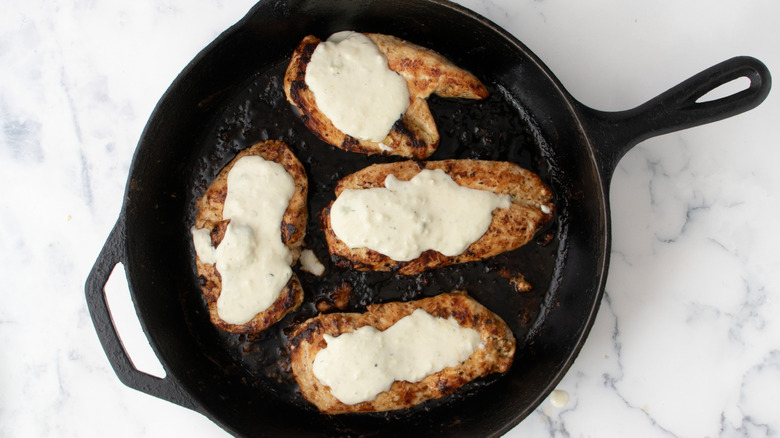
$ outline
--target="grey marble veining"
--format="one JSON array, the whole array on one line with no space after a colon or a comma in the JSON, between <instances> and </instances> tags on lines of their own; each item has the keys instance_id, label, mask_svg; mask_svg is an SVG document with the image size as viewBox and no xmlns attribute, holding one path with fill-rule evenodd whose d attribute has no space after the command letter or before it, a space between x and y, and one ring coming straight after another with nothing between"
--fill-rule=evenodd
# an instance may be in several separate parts
<instances>
[{"instance_id":1,"label":"grey marble veining","mask_svg":"<svg viewBox=\"0 0 780 438\"><path fill-rule=\"evenodd\" d=\"M175 77L202 48L246 13L254 1L163 1L13 0L5 2L0 19L0 230L0 263L4 278L0 311L0 436L87 437L227 436L225 432L201 415L124 387L116 378L98 342L83 297L84 280L117 217L133 152L153 107ZM611 183L613 248L605 297L593 328L576 362L557 387L570 397L563 407L546 401L507 437L770 437L780 435L780 248L779 98L775 89L761 106L745 114L713 124L647 140L630 151L619 163ZM615 111L633 108L705 68L738 54L760 58L776 76L780 70L780 3L770 0L620 2L613 0L558 2L550 0L466 0L459 2L508 30L539 56L578 100L600 110ZM144 336L136 331L122 336L143 348ZM121 297L122 275L111 278Z\"/></svg>"}]
</instances>

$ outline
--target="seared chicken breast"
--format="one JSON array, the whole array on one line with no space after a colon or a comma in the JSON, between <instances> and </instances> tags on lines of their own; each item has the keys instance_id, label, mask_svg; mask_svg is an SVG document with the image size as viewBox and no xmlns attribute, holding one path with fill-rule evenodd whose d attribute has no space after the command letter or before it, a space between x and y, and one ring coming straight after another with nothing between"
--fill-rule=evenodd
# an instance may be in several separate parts
<instances>
[{"instance_id":1,"label":"seared chicken breast","mask_svg":"<svg viewBox=\"0 0 780 438\"><path fill-rule=\"evenodd\" d=\"M308 216L307 207L307 200L308 183L304 168L285 143L269 140L255 145L242 151L226 166L222 169L197 203L195 228L210 230L211 243L216 248L224 238L229 220L223 220L223 210L228 191L228 174L236 162L244 156L257 155L266 160L280 163L295 182L295 191L284 214L280 228L283 243L289 248L293 256L293 265L299 257L304 236ZM303 300L303 291L295 272L284 287L280 295L268 309L257 314L249 321L243 324L230 324L223 320L217 312L217 302L222 290L222 278L215 264L204 263L200 258L196 257L197 272L202 291L207 301L212 323L220 329L235 333L255 333L263 330L283 318L286 314L300 306Z\"/></svg>"},{"instance_id":2,"label":"seared chicken breast","mask_svg":"<svg viewBox=\"0 0 780 438\"><path fill-rule=\"evenodd\" d=\"M289 338L290 357L293 374L305 398L325 414L338 414L354 412L374 412L409 408L427 400L439 398L454 392L468 382L492 373L504 373L510 368L515 354L516 341L510 329L501 318L463 292L455 292L409 302L397 302L369 305L365 313L339 313L323 314L305 321L296 328ZM337 336L354 331L361 327L368 326L384 331L403 318L413 313L417 309L422 309L433 317L454 318L461 327L473 329L479 333L480 345L467 359L456 366L451 366L429 375L417 382L395 381L387 391L379 393L373 400L348 405L333 396L329 387L318 380L313 370L316 354L328 346L324 335Z\"/></svg>"},{"instance_id":3,"label":"seared chicken breast","mask_svg":"<svg viewBox=\"0 0 780 438\"><path fill-rule=\"evenodd\" d=\"M307 127L325 142L344 150L368 154L385 154L420 159L428 158L436 149L440 139L436 124L430 111L426 99L432 94L444 97L474 99L482 99L488 97L488 91L476 76L458 67L441 55L431 50L392 36L372 33L364 34L375 43L381 53L386 57L389 69L398 73L406 82L410 97L410 105L402 116L393 126L386 138L380 142L358 139L341 132L318 107L313 93L306 83L306 71L312 55L321 40L311 35L304 38L294 52L284 79L284 88L288 101L298 108Z\"/></svg>"},{"instance_id":4,"label":"seared chicken breast","mask_svg":"<svg viewBox=\"0 0 780 438\"><path fill-rule=\"evenodd\" d=\"M338 266L360 270L393 271L407 275L413 275L426 270L464 262L485 259L518 248L531 240L539 229L554 216L553 193L542 181L539 176L513 163L475 160L443 160L424 162L408 161L373 165L345 177L337 185L335 192L337 197L346 189L357 190L384 187L384 180L391 174L401 181L408 181L424 169L440 169L447 173L458 185L473 189L483 190L498 194L508 194L511 198L510 208L498 208L494 210L492 220L487 231L461 254L453 256L446 256L434 250L427 250L415 259L407 261L396 261L385 255L367 248L351 248L338 237L331 226L331 208L333 202L321 212L320 217L331 256Z\"/></svg>"}]
</instances>

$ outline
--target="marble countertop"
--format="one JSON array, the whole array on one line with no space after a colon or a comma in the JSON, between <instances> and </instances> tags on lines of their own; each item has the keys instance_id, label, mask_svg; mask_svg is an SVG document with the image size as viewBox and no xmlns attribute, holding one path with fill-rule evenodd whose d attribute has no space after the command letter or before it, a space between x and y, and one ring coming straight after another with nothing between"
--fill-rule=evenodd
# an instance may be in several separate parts
<instances>
[{"instance_id":1,"label":"marble countertop","mask_svg":"<svg viewBox=\"0 0 780 438\"><path fill-rule=\"evenodd\" d=\"M91 437L226 436L225 432L202 415L127 388L116 378L96 337L84 299L84 281L119 213L131 157L152 108L179 72L199 51L249 10L255 0L122 0L98 2L87 0L6 0L0 19L0 237L3 286L0 316L0 437ZM613 247L606 293L594 326L577 360L557 388L568 396L566 403L545 402L506 436L557 437L767 437L780 435L780 211L780 95L776 89L760 107L727 120L647 140L630 151L617 166L611 189ZM621 110L635 107L703 69L737 55L754 55L780 77L780 3L772 0L658 0L654 2L517 0L465 0L461 3L504 27L535 52L579 101L599 110ZM132 313L123 276L114 274L107 288L123 340L137 367L152 374L161 372Z\"/></svg>"}]
</instances>

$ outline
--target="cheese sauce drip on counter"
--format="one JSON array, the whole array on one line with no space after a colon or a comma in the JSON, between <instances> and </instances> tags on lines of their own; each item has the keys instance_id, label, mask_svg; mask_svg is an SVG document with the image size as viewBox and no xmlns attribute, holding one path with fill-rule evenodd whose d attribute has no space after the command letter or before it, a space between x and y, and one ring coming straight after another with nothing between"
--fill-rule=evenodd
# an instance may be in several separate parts
<instances>
[{"instance_id":1,"label":"cheese sauce drip on counter","mask_svg":"<svg viewBox=\"0 0 780 438\"><path fill-rule=\"evenodd\" d=\"M410 103L410 96L405 80L398 74L388 69L387 60L374 43L366 36L356 32L347 31L334 34L327 40L317 45L306 68L305 82L313 93L318 107L331 121L335 127L346 134L359 139L380 142L388 135L393 125L407 109Z\"/></svg>"},{"instance_id":2,"label":"cheese sauce drip on counter","mask_svg":"<svg viewBox=\"0 0 780 438\"><path fill-rule=\"evenodd\" d=\"M492 211L497 208L508 208L511 204L510 195L498 195L487 191L471 189L459 185L442 170L424 169L408 181L400 181L393 175L388 175L383 187L359 190L344 190L332 205L330 214L331 226L337 237L351 248L368 248L385 255L396 261L407 261L417 258L426 250L433 249L447 256L459 255L486 232L492 220Z\"/></svg>"},{"instance_id":3,"label":"cheese sauce drip on counter","mask_svg":"<svg viewBox=\"0 0 780 438\"><path fill-rule=\"evenodd\" d=\"M389 390L394 381L418 382L427 376L448 367L456 366L470 357L482 343L478 331L460 326L455 319L434 317L421 309L417 309L411 314L401 319L385 331L380 331L368 325L337 337L325 335L327 347L319 351L315 357L312 370L315 377L330 388L333 395L345 404L354 404L375 399L379 393Z\"/></svg>"},{"instance_id":4,"label":"cheese sauce drip on counter","mask_svg":"<svg viewBox=\"0 0 780 438\"><path fill-rule=\"evenodd\" d=\"M194 246L201 262L215 264L222 278L222 290L217 302L218 314L226 323L241 324L248 322L258 313L268 309L279 296L292 274L290 265L294 257L282 241L281 226L284 214L295 191L295 182L281 164L265 160L258 156L245 156L237 161L229 172L227 179L228 190L223 211L223 220L230 219L223 239L215 250L212 246L208 230L192 228Z\"/></svg>"}]
</instances>

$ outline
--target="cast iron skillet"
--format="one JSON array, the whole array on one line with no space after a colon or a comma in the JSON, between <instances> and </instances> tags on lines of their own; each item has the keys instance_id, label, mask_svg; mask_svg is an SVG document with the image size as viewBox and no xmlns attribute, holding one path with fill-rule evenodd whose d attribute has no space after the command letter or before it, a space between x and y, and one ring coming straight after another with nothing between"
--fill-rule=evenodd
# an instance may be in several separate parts
<instances>
[{"instance_id":1,"label":"cast iron skillet","mask_svg":"<svg viewBox=\"0 0 780 438\"><path fill-rule=\"evenodd\" d=\"M132 161L122 211L86 282L87 301L99 338L116 373L126 385L204 414L232 434L246 436L420 435L431 436L499 436L525 418L552 390L572 364L594 320L603 293L610 249L608 184L619 159L631 146L650 137L722 119L751 109L763 101L770 90L770 75L763 63L748 57L734 58L710 68L635 109L607 114L577 103L535 55L503 29L462 7L440 0L318 0L268 1L259 2L241 21L218 38L191 62L162 98L148 122ZM431 107L442 134L441 147L431 159L474 158L514 161L540 174L556 193L557 218L524 248L491 259L405 277L389 273L360 273L335 267L329 260L316 214L331 200L336 180L371 163L395 160L348 153L327 146L308 132L281 94L281 75L292 51L307 33L325 37L344 29L392 34L437 50L485 81L492 94L484 103L431 98ZM343 287L351 288L347 310L362 310L368 303L414 299L461 288L506 319L519 341L515 363L508 373L471 383L453 395L401 413L323 416L303 400L291 378L284 345L289 328L316 313L315 303L329 304ZM243 148L268 137L287 141L305 165L310 181L310 219L305 242L329 268L322 278L299 272L307 297L301 309L261 335L239 336L220 332L210 325L195 271L189 229L194 219L194 202L222 166ZM103 288L115 264L124 264L130 291L143 328L167 375L162 379L135 370L113 327ZM714 101L697 103L697 98L740 76L751 80L747 89ZM522 275L534 288L528 292L516 291L509 280Z\"/></svg>"}]
</instances>

